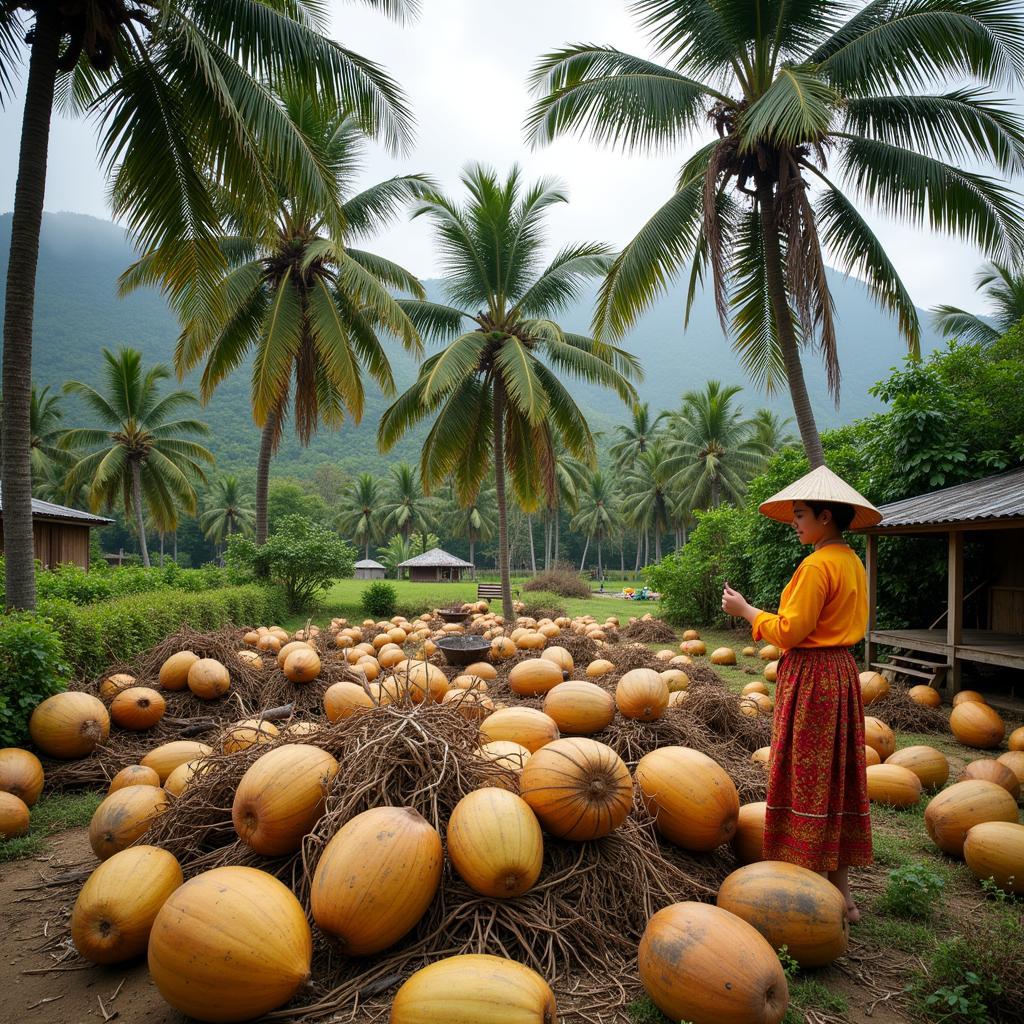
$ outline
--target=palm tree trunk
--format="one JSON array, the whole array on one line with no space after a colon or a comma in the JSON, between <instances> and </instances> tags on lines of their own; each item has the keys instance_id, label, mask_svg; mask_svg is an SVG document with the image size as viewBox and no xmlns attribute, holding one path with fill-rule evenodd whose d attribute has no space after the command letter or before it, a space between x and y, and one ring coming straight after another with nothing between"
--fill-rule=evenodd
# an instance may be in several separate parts
<instances>
[{"instance_id":1,"label":"palm tree trunk","mask_svg":"<svg viewBox=\"0 0 1024 1024\"><path fill-rule=\"evenodd\" d=\"M529 545L532 575L536 576L537 571L535 553L533 532L532 515L528 514L526 517L526 522L529 541Z\"/></svg>"},{"instance_id":2,"label":"palm tree trunk","mask_svg":"<svg viewBox=\"0 0 1024 1024\"><path fill-rule=\"evenodd\" d=\"M505 399L503 385L499 376L494 379L492 407L494 442L495 482L498 517L498 563L504 617L509 621L514 617L509 569L508 532L505 481L503 417Z\"/></svg>"},{"instance_id":3,"label":"palm tree trunk","mask_svg":"<svg viewBox=\"0 0 1024 1024\"><path fill-rule=\"evenodd\" d=\"M164 567L164 544L165 536L164 531L161 530L159 534L160 541L159 556L159 565L161 569Z\"/></svg>"},{"instance_id":4,"label":"palm tree trunk","mask_svg":"<svg viewBox=\"0 0 1024 1024\"><path fill-rule=\"evenodd\" d=\"M624 550L624 537L620 537L620 541L619 545L620 549L620 574L623 580L625 579Z\"/></svg>"},{"instance_id":5,"label":"palm tree trunk","mask_svg":"<svg viewBox=\"0 0 1024 1024\"><path fill-rule=\"evenodd\" d=\"M582 573L584 569L586 561L587 552L589 547L590 538L589 533L587 536L580 567L580 572Z\"/></svg>"},{"instance_id":6,"label":"palm tree trunk","mask_svg":"<svg viewBox=\"0 0 1024 1024\"><path fill-rule=\"evenodd\" d=\"M598 580L603 579L602 550L602 538L599 532L597 539L598 563Z\"/></svg>"},{"instance_id":7,"label":"palm tree trunk","mask_svg":"<svg viewBox=\"0 0 1024 1024\"><path fill-rule=\"evenodd\" d=\"M778 340L782 354L795 415L803 445L812 470L824 465L823 449L806 386L784 280L778 223L772 185L767 179L757 176L757 191L760 210L765 259L765 269L768 291L777 327Z\"/></svg>"},{"instance_id":8,"label":"palm tree trunk","mask_svg":"<svg viewBox=\"0 0 1024 1024\"><path fill-rule=\"evenodd\" d=\"M262 430L257 466L255 504L255 544L260 545L265 544L268 536L268 507L269 469L281 410L275 408L268 415Z\"/></svg>"},{"instance_id":9,"label":"palm tree trunk","mask_svg":"<svg viewBox=\"0 0 1024 1024\"><path fill-rule=\"evenodd\" d=\"M30 419L33 325L37 265L44 200L50 126L60 40L60 15L56 4L38 4L29 68L22 125L20 153L12 219L5 306L2 369L2 449L0 453L0 478L3 482L3 522L6 565L5 606L32 610L36 603L33 528L31 501L31 442Z\"/></svg>"},{"instance_id":10,"label":"palm tree trunk","mask_svg":"<svg viewBox=\"0 0 1024 1024\"><path fill-rule=\"evenodd\" d=\"M365 554L364 556L366 560L369 560L369 539L367 539L365 546Z\"/></svg>"},{"instance_id":11,"label":"palm tree trunk","mask_svg":"<svg viewBox=\"0 0 1024 1024\"><path fill-rule=\"evenodd\" d=\"M639 573L642 553L642 535L638 530L637 539L636 559L635 564L634 573Z\"/></svg>"},{"instance_id":12,"label":"palm tree trunk","mask_svg":"<svg viewBox=\"0 0 1024 1024\"><path fill-rule=\"evenodd\" d=\"M721 499L721 493L720 478L715 474L711 480L711 504L713 508L719 507Z\"/></svg>"},{"instance_id":13,"label":"palm tree trunk","mask_svg":"<svg viewBox=\"0 0 1024 1024\"><path fill-rule=\"evenodd\" d=\"M660 529L656 527L655 530L655 558L656 562L660 562L662 558L661 537Z\"/></svg>"},{"instance_id":14,"label":"palm tree trunk","mask_svg":"<svg viewBox=\"0 0 1024 1024\"><path fill-rule=\"evenodd\" d=\"M558 564L560 543L560 513L557 509L555 513L554 530L554 542L553 565Z\"/></svg>"},{"instance_id":15,"label":"palm tree trunk","mask_svg":"<svg viewBox=\"0 0 1024 1024\"><path fill-rule=\"evenodd\" d=\"M132 501L138 535L139 549L145 568L151 568L147 544L141 492L141 468L138 461L132 459L131 466Z\"/></svg>"},{"instance_id":16,"label":"palm tree trunk","mask_svg":"<svg viewBox=\"0 0 1024 1024\"><path fill-rule=\"evenodd\" d=\"M176 527L173 533L172 548L172 557L173 561L177 564L178 557L177 534L177 529Z\"/></svg>"},{"instance_id":17,"label":"palm tree trunk","mask_svg":"<svg viewBox=\"0 0 1024 1024\"><path fill-rule=\"evenodd\" d=\"M476 578L475 555L475 540L473 535L471 532L469 539L469 561L472 563L473 567L471 571L471 577L474 581Z\"/></svg>"}]
</instances>

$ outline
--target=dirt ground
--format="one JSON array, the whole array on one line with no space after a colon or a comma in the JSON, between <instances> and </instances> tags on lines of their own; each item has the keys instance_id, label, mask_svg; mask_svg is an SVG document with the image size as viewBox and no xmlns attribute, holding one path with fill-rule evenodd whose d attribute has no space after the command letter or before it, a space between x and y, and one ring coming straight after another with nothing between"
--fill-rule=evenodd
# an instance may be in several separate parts
<instances>
[{"instance_id":1,"label":"dirt ground","mask_svg":"<svg viewBox=\"0 0 1024 1024\"><path fill-rule=\"evenodd\" d=\"M81 968L59 964L64 952L51 946L46 934L71 911L71 906L49 891L36 889L41 880L95 864L85 827L58 834L49 841L44 856L0 864L0 889L4 896L0 912L0 1024L105 1024L116 1020L120 1024L181 1024L185 1019L165 1003L150 980L143 959L130 966Z\"/></svg>"}]
</instances>

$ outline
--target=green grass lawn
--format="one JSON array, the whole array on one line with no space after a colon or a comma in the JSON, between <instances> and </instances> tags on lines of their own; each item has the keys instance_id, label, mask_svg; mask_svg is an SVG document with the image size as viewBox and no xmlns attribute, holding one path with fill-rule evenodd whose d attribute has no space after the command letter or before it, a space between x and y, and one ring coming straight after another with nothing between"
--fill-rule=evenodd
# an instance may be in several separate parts
<instances>
[{"instance_id":1,"label":"green grass lawn","mask_svg":"<svg viewBox=\"0 0 1024 1024\"><path fill-rule=\"evenodd\" d=\"M37 855L45 849L45 841L49 836L68 829L87 825L103 797L103 793L89 791L77 793L44 794L31 809L30 829L26 835L6 840L0 840L0 863Z\"/></svg>"}]
</instances>

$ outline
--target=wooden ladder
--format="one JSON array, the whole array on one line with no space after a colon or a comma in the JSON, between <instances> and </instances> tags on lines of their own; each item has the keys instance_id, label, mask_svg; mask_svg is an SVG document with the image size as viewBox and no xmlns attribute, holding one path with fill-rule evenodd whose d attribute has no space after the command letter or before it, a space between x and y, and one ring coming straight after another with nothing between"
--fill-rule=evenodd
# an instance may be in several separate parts
<instances>
[{"instance_id":1,"label":"wooden ladder","mask_svg":"<svg viewBox=\"0 0 1024 1024\"><path fill-rule=\"evenodd\" d=\"M942 689L948 667L945 662L938 662L916 655L901 655L891 654L888 662L872 662L871 667L883 673L889 673L892 680L909 684L917 680L937 689Z\"/></svg>"}]
</instances>

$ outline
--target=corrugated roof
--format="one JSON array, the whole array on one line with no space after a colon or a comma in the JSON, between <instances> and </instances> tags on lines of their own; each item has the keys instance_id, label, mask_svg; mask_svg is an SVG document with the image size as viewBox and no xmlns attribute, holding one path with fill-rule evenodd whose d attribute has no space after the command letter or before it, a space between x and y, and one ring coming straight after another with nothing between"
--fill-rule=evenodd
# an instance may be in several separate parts
<instances>
[{"instance_id":1,"label":"corrugated roof","mask_svg":"<svg viewBox=\"0 0 1024 1024\"><path fill-rule=\"evenodd\" d=\"M111 523L112 519L94 515L90 513L38 499L32 498L32 514L37 517L51 519L57 519L83 523L91 525L105 525ZM2 514L2 487L0 487L0 514Z\"/></svg>"},{"instance_id":2,"label":"corrugated roof","mask_svg":"<svg viewBox=\"0 0 1024 1024\"><path fill-rule=\"evenodd\" d=\"M881 506L882 522L873 531L883 532L889 527L922 526L966 523L1024 517L1024 467L1015 470L946 488Z\"/></svg>"},{"instance_id":3,"label":"corrugated roof","mask_svg":"<svg viewBox=\"0 0 1024 1024\"><path fill-rule=\"evenodd\" d=\"M354 568L359 569L379 569L386 570L386 567L380 563L372 559L364 559L355 563Z\"/></svg>"},{"instance_id":4,"label":"corrugated roof","mask_svg":"<svg viewBox=\"0 0 1024 1024\"><path fill-rule=\"evenodd\" d=\"M473 563L467 562L438 548L433 548L400 564L398 568L423 567L446 567L473 568Z\"/></svg>"}]
</instances>

